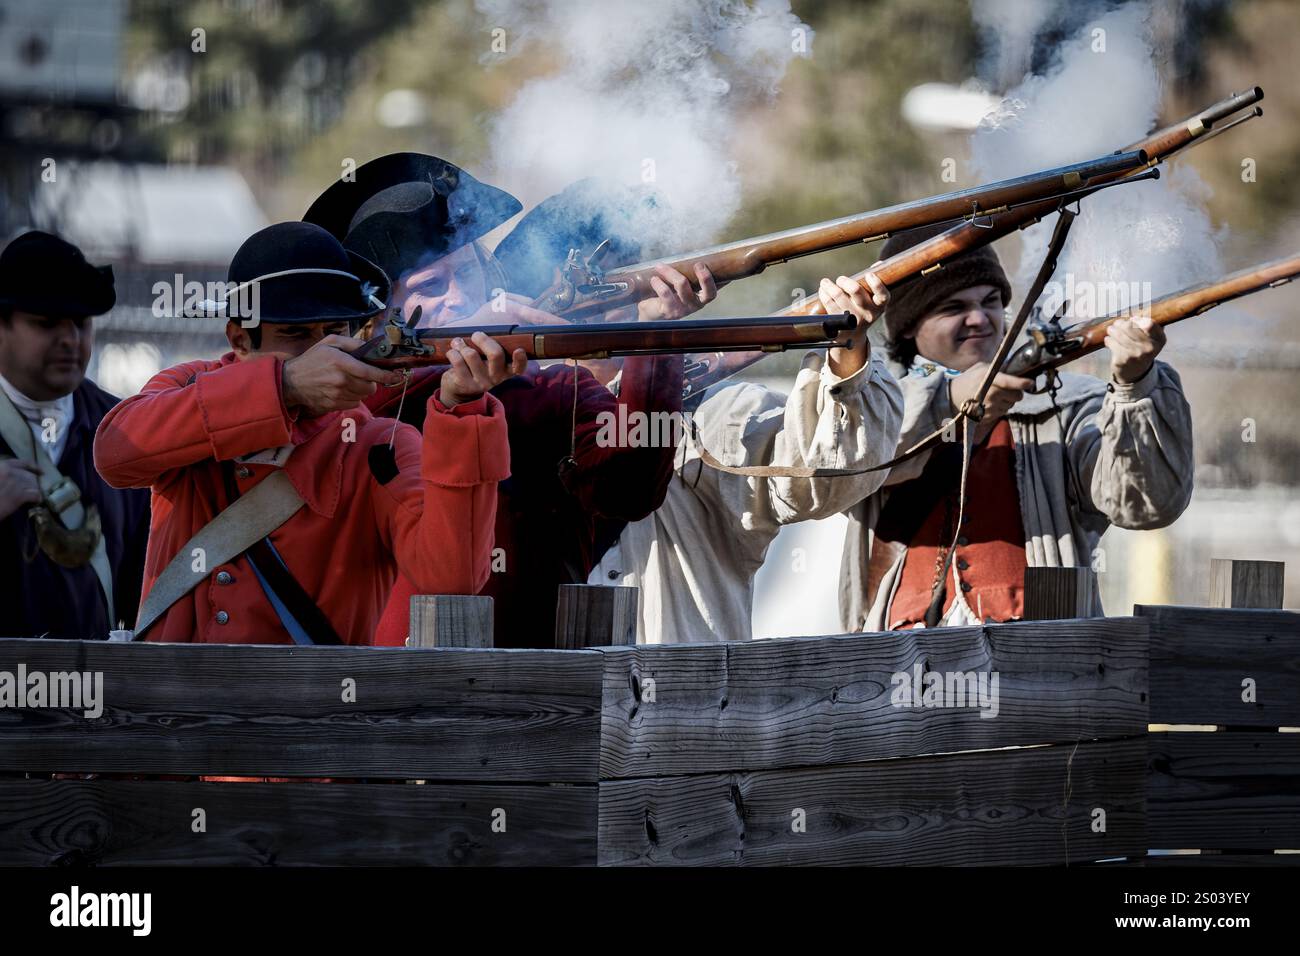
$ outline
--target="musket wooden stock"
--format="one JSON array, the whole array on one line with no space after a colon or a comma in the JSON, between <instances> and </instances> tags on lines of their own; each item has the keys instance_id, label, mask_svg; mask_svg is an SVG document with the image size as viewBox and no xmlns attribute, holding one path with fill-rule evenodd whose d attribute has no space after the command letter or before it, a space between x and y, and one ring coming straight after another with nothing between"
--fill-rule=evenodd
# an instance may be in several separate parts
<instances>
[{"instance_id":1,"label":"musket wooden stock","mask_svg":"<svg viewBox=\"0 0 1300 956\"><path fill-rule=\"evenodd\" d=\"M1091 322L1066 328L1050 325L1040 325L1030 329L1030 341L1010 356L1004 370L1009 374L1031 378L1103 348L1108 329L1116 320L1144 316L1150 317L1154 324L1164 326L1202 314L1226 302L1268 288L1286 284L1300 274L1300 254L1237 272L1216 281L1204 283Z\"/></svg>"},{"instance_id":2,"label":"musket wooden stock","mask_svg":"<svg viewBox=\"0 0 1300 956\"><path fill-rule=\"evenodd\" d=\"M863 278L868 271L873 273L888 287L895 287L941 267L957 256L993 242L1020 229L1028 228L1060 208L1060 197L1024 205L972 221L965 221L930 239L874 264L853 276L869 290ZM1255 104L1264 97L1261 87L1231 95L1182 121L1153 132L1117 155L1141 151L1146 157L1143 163L1126 171L1103 173L1081 183L1081 192L1102 188L1128 178L1151 174L1152 169L1188 147L1212 137L1263 113ZM750 355L692 355L685 388L686 398L695 397L712 384L738 372L758 360ZM809 295L781 311L782 315L815 315L823 312L818 295ZM1243 108L1253 107L1246 115L1236 116Z\"/></svg>"},{"instance_id":3,"label":"musket wooden stock","mask_svg":"<svg viewBox=\"0 0 1300 956\"><path fill-rule=\"evenodd\" d=\"M698 289L694 266L703 263L720 283L760 274L768 265L861 242L871 242L902 230L975 217L984 217L1040 200L1057 199L1102 176L1119 175L1142 167L1149 157L1133 150L977 187L929 197L868 212L620 268L606 275L561 276L560 280L533 303L535 307L569 318L589 317L655 296L650 281L659 265L675 267Z\"/></svg>"},{"instance_id":4,"label":"musket wooden stock","mask_svg":"<svg viewBox=\"0 0 1300 956\"><path fill-rule=\"evenodd\" d=\"M806 321L782 316L559 325L508 325L473 327L452 327L412 330L390 321L382 334L369 340L351 355L373 366L394 369L448 363L447 353L454 338L468 341L474 333L481 331L495 339L508 354L522 348L531 359L585 359L705 351L720 352L743 351L772 352L834 344L852 332L858 321L849 313Z\"/></svg>"}]
</instances>

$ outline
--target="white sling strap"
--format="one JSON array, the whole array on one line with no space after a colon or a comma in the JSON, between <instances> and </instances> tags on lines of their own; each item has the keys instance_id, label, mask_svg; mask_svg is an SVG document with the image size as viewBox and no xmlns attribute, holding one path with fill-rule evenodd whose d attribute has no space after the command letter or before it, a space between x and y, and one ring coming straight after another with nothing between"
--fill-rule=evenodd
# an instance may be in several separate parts
<instances>
[{"instance_id":1,"label":"white sling strap","mask_svg":"<svg viewBox=\"0 0 1300 956\"><path fill-rule=\"evenodd\" d=\"M0 388L0 435L17 458L35 466L39 471L38 482L46 507L67 530L76 530L82 527L87 512L81 502L81 492L73 481L61 473L44 447L36 441L29 425L4 391ZM107 556L104 535L101 534L89 562L96 575L106 603L109 629L116 627L116 621L111 570Z\"/></svg>"},{"instance_id":2,"label":"white sling strap","mask_svg":"<svg viewBox=\"0 0 1300 956\"><path fill-rule=\"evenodd\" d=\"M140 640L148 628L177 601L198 585L215 568L237 557L258 541L282 525L306 504L283 471L278 469L233 502L194 535L179 551L162 571L141 606L132 640Z\"/></svg>"}]
</instances>

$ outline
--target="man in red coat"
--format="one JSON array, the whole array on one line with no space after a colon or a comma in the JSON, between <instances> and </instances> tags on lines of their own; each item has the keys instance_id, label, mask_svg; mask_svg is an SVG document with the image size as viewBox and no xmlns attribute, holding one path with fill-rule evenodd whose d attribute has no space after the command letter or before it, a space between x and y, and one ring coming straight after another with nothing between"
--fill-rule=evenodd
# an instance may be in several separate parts
<instances>
[{"instance_id":1,"label":"man in red coat","mask_svg":"<svg viewBox=\"0 0 1300 956\"><path fill-rule=\"evenodd\" d=\"M424 593L476 593L488 578L497 483L509 475L509 457L504 410L485 390L509 363L499 347L457 349L447 373L425 403L425 432L372 415L362 402L399 377L348 356L360 343L349 332L382 309L387 276L317 226L295 222L269 226L246 241L230 263L231 303L253 303L252 314L227 309L230 352L218 360L190 362L164 371L106 415L95 434L95 466L111 486L152 488L153 512L143 586L147 596L173 558L197 572L198 584L170 603L147 632L148 640L223 643L371 643L385 602L400 570ZM281 468L303 505L246 551L208 565L190 542L218 514Z\"/></svg>"},{"instance_id":2,"label":"man in red coat","mask_svg":"<svg viewBox=\"0 0 1300 956\"><path fill-rule=\"evenodd\" d=\"M595 523L598 517L626 521L639 520L662 504L672 473L673 447L601 447L599 415L617 413L620 400L643 410L679 412L682 388L681 356L638 357L625 362L621 396L617 399L584 368L575 369L568 365L538 366L518 350L491 391L504 405L511 450L511 478L501 483L491 578L481 593L494 597L495 647L552 646L559 584L584 583L597 560ZM359 166L354 178L336 183L316 200L304 218L330 230L348 249L376 260L394 280L390 304L407 320L420 307L419 326L529 324L556 324L556 317L528 307L526 297L505 292L510 281L480 238L520 211L518 200L436 157L401 152ZM711 277L704 273L698 293L681 274L667 269L654 283L660 297L643 305L641 318L675 318L697 310L717 294ZM374 412L393 415L400 406L402 419L429 431L422 399L440 384L443 368L418 371L406 389L382 387L366 402ZM431 592L416 581L399 578L375 643L397 646L408 637L410 596ZM482 349L492 340L478 334L471 340Z\"/></svg>"}]
</instances>

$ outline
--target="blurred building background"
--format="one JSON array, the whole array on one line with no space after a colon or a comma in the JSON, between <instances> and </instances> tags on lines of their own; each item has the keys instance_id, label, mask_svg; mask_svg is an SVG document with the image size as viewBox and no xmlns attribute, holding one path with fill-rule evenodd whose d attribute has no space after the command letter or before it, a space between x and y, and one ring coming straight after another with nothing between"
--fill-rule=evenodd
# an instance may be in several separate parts
<instances>
[{"instance_id":1,"label":"blurred building background","mask_svg":"<svg viewBox=\"0 0 1300 956\"><path fill-rule=\"evenodd\" d=\"M0 238L34 227L62 232L118 275L119 305L98 323L93 377L118 395L132 392L160 367L225 348L220 323L155 315L155 282L220 280L238 243L265 223L298 217L345 164L405 148L444 156L477 173L488 161L488 119L504 108L522 85L555 65L544 45L498 63L485 63L494 24L468 0L0 0ZM793 60L778 97L743 114L730 146L745 202L717 240L757 234L975 184L941 179L943 158L967 158L971 113L1020 77L989 75L988 38L974 27L968 0L793 0L793 11L816 31L810 55ZM1172 330L1166 356L1183 374L1196 417L1197 494L1189 513L1165 532L1107 534L1101 581L1109 613L1126 613L1134 602L1201 603L1207 594L1210 557L1292 559L1300 546L1300 433L1293 414L1300 401L1300 286L1265 293ZM1300 167L1300 90L1293 77L1300 54L1300 8L1291 0L1157 0L1164 119L1171 120L1227 93L1258 84L1267 90L1266 118L1195 150L1186 160L1209 186L1205 203L1221 235L1224 266L1232 270L1300 247L1297 184ZM762 636L834 632L841 521L837 519L789 530L777 542L761 580L755 631ZM784 265L727 290L711 314L757 314L780 307L827 275L855 272L874 258L876 249L852 248ZM784 356L766 360L752 376L787 389L798 359ZM1009 27L1031 20L1035 0L973 0L1003 4ZM1287 605L1300 606L1300 565L1291 562ZM1259 163L1256 182L1240 182L1245 155ZM1014 238L1000 247L1005 260L1018 257ZM1026 47L1037 56L1051 39ZM1242 440L1249 420L1255 441Z\"/></svg>"}]
</instances>

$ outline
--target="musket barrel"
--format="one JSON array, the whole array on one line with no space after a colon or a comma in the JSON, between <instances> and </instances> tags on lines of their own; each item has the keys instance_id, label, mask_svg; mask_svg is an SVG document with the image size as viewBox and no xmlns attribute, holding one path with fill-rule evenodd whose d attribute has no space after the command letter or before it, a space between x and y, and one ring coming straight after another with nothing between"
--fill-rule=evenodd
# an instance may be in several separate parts
<instances>
[{"instance_id":1,"label":"musket barrel","mask_svg":"<svg viewBox=\"0 0 1300 956\"><path fill-rule=\"evenodd\" d=\"M987 223L964 222L926 241L903 251L887 260L881 260L854 277L861 281L865 271L872 271L889 287L911 280L942 266L943 262L962 252L988 244L1019 229L1026 228L1059 209L1059 200L1053 199L1032 203L991 216ZM1245 92L1234 94L1179 123L1151 134L1126 148L1124 152L1145 151L1147 165L1156 165L1177 151L1205 138L1208 126L1258 102L1264 96L1261 88L1255 87ZM748 364L748 360L725 359L717 361L700 355L701 364L709 362L708 368L687 385L687 395L693 395L728 374L733 374ZM1084 186L1101 188L1124 180L1131 181L1158 174L1156 169L1132 170L1099 174ZM819 298L813 294L782 310L786 315L814 315L822 312ZM1256 110L1221 128L1226 129L1260 112ZM1011 361L1022 357L1016 353Z\"/></svg>"},{"instance_id":2,"label":"musket barrel","mask_svg":"<svg viewBox=\"0 0 1300 956\"><path fill-rule=\"evenodd\" d=\"M919 266L928 269L937 268L941 262L964 251L984 245L1020 229L1025 228L1057 210L1056 200L1031 203L996 215L984 224L964 223L886 260L878 261L871 268L887 286L917 276ZM1198 122L1211 114L1221 119L1257 102L1264 92L1256 87L1246 92L1232 95L1183 122L1156 132L1128 147L1122 155L1145 151L1150 166L1161 162L1173 152L1188 145L1204 134L1206 127ZM1100 187L1155 174L1154 170L1139 171L1130 169L1119 172L1100 173L1086 185Z\"/></svg>"},{"instance_id":3,"label":"musket barrel","mask_svg":"<svg viewBox=\"0 0 1300 956\"><path fill-rule=\"evenodd\" d=\"M1300 274L1300 254L1239 271L1219 280L1205 283L1159 298L1144 306L1129 309L1109 318L1129 317L1136 315L1149 315L1156 324L1166 325L1202 313L1208 309L1251 293L1288 282Z\"/></svg>"},{"instance_id":4,"label":"musket barrel","mask_svg":"<svg viewBox=\"0 0 1300 956\"><path fill-rule=\"evenodd\" d=\"M717 319L691 319L645 322L431 328L410 332L397 327L397 335L377 335L351 354L356 358L380 368L401 368L448 363L447 353L454 338L468 339L477 331L490 335L508 352L521 347L531 359L565 359L711 351L771 351L832 344L857 327L856 317L846 313L811 322L800 322L784 316L770 316Z\"/></svg>"},{"instance_id":5,"label":"musket barrel","mask_svg":"<svg viewBox=\"0 0 1300 956\"><path fill-rule=\"evenodd\" d=\"M1137 142L1129 145L1126 149L1145 148L1151 155L1151 163L1158 163L1174 152L1204 136L1219 122L1258 102L1264 95L1262 88L1254 87L1247 91L1230 95L1181 121L1153 132Z\"/></svg>"},{"instance_id":6,"label":"musket barrel","mask_svg":"<svg viewBox=\"0 0 1300 956\"><path fill-rule=\"evenodd\" d=\"M627 274L651 271L658 265L681 266L747 252L757 246L778 257L801 255L885 236L895 231L988 214L1004 207L1070 192L1080 183L1103 175L1127 172L1142 167L1148 160L1139 150L1130 150L1087 161L967 189L898 204L877 210L711 247L682 255L643 262L618 269L608 277L611 282Z\"/></svg>"},{"instance_id":7,"label":"musket barrel","mask_svg":"<svg viewBox=\"0 0 1300 956\"><path fill-rule=\"evenodd\" d=\"M1058 199L1034 201L992 215L987 223L964 222L929 240L873 265L870 269L888 286L911 279L957 254L988 243L1034 223L1058 209ZM1175 150L1191 143L1212 124L1258 102L1265 95L1259 86L1244 92L1233 94L1184 121L1151 134L1114 155L1120 163L1111 169L1093 165L1091 175L1083 177L1078 185L1103 186L1127 177L1135 177L1143 167L1159 163ZM818 314L821 310L818 297L810 296L783 310L783 314L796 315Z\"/></svg>"},{"instance_id":8,"label":"musket barrel","mask_svg":"<svg viewBox=\"0 0 1300 956\"><path fill-rule=\"evenodd\" d=\"M1202 314L1226 302L1292 281L1300 272L1300 254L1238 271L1222 278L1187 288L1084 324L1066 328L1063 332L1073 344L1068 351L1058 354L1029 347L1014 355L1003 369L1010 374L1033 377L1102 348L1107 330L1112 323L1120 319L1148 315L1155 324L1163 326Z\"/></svg>"},{"instance_id":9,"label":"musket barrel","mask_svg":"<svg viewBox=\"0 0 1300 956\"><path fill-rule=\"evenodd\" d=\"M769 264L885 237L901 230L995 214L1028 203L1057 198L1098 177L1122 175L1141 168L1148 160L1140 150L1131 150L1002 181L904 203L872 211L620 268L601 280L620 289L574 305L557 307L562 300L550 289L533 304L571 318L592 315L654 296L651 280L656 266L665 265L679 270L698 288L694 270L696 263L705 263L718 281L729 281L757 274Z\"/></svg>"},{"instance_id":10,"label":"musket barrel","mask_svg":"<svg viewBox=\"0 0 1300 956\"><path fill-rule=\"evenodd\" d=\"M1248 106L1255 104L1264 98L1264 93L1261 87L1256 86L1244 92L1233 94L1206 109L1199 114L1202 120L1209 124L1217 122L1231 115Z\"/></svg>"}]
</instances>

